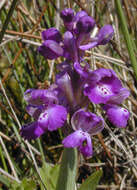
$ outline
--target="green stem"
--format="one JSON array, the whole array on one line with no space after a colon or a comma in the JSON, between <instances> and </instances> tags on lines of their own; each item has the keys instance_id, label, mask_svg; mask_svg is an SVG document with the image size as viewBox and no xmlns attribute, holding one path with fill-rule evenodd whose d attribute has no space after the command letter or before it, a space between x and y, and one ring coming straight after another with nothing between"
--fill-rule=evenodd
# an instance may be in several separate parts
<instances>
[{"instance_id":1,"label":"green stem","mask_svg":"<svg viewBox=\"0 0 137 190\"><path fill-rule=\"evenodd\" d=\"M10 21L10 19L13 13L16 6L16 4L18 0L13 0L12 4L9 11L5 21L2 28L0 35L0 43L1 45L2 40L8 25Z\"/></svg>"},{"instance_id":2,"label":"green stem","mask_svg":"<svg viewBox=\"0 0 137 190\"><path fill-rule=\"evenodd\" d=\"M1 145L0 146L0 155L3 165L5 171L8 172L8 169L6 164L5 157L4 157Z\"/></svg>"},{"instance_id":3,"label":"green stem","mask_svg":"<svg viewBox=\"0 0 137 190\"><path fill-rule=\"evenodd\" d=\"M40 138L38 138L37 141L40 151L42 158L43 163L45 163L45 158L44 153L41 142Z\"/></svg>"},{"instance_id":4,"label":"green stem","mask_svg":"<svg viewBox=\"0 0 137 190\"><path fill-rule=\"evenodd\" d=\"M65 149L64 150L62 160L60 168L59 176L57 184L57 186L56 190L74 190L76 185L75 180L76 180L77 168L77 150L73 148L67 148Z\"/></svg>"},{"instance_id":5,"label":"green stem","mask_svg":"<svg viewBox=\"0 0 137 190\"><path fill-rule=\"evenodd\" d=\"M129 33L127 25L125 16L123 12L120 0L115 0L116 10L121 22L122 33L123 33L126 44L128 51L131 62L134 72L136 80L137 80L137 63L133 47L132 40Z\"/></svg>"}]
</instances>

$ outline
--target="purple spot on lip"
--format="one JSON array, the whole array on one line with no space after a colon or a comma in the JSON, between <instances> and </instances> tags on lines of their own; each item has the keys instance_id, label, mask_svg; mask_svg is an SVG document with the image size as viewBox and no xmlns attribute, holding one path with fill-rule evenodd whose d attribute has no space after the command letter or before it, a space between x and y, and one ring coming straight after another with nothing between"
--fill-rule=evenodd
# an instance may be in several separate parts
<instances>
[{"instance_id":1,"label":"purple spot on lip","mask_svg":"<svg viewBox=\"0 0 137 190\"><path fill-rule=\"evenodd\" d=\"M45 113L44 112L43 117L46 117L47 113Z\"/></svg>"}]
</instances>

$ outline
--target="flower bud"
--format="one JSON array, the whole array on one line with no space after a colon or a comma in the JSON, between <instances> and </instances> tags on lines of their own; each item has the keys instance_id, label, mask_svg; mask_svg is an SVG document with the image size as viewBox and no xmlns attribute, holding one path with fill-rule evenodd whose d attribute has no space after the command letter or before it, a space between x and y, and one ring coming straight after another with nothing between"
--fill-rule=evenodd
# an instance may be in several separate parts
<instances>
[{"instance_id":1,"label":"flower bud","mask_svg":"<svg viewBox=\"0 0 137 190\"><path fill-rule=\"evenodd\" d=\"M58 43L52 40L46 40L38 49L39 53L45 57L45 59L52 59L50 60L54 59L58 58L58 57L63 55L63 50Z\"/></svg>"},{"instance_id":2,"label":"flower bud","mask_svg":"<svg viewBox=\"0 0 137 190\"><path fill-rule=\"evenodd\" d=\"M77 23L76 27L77 33L87 33L91 32L91 31L95 25L95 21L92 17L88 16L85 16L81 17Z\"/></svg>"},{"instance_id":3,"label":"flower bud","mask_svg":"<svg viewBox=\"0 0 137 190\"><path fill-rule=\"evenodd\" d=\"M97 34L98 41L98 45L104 45L108 43L112 37L114 33L114 30L112 26L110 25L106 25L100 29L98 35Z\"/></svg>"},{"instance_id":4,"label":"flower bud","mask_svg":"<svg viewBox=\"0 0 137 190\"><path fill-rule=\"evenodd\" d=\"M59 43L62 39L60 32L55 28L53 27L54 28L50 28L46 30L42 31L42 38L44 41L47 40L51 40L55 41Z\"/></svg>"}]
</instances>

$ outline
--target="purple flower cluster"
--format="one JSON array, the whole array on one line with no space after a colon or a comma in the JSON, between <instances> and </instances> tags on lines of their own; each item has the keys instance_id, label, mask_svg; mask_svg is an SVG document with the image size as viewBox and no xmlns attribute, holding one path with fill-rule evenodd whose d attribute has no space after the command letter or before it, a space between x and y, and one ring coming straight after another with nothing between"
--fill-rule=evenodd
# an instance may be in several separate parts
<instances>
[{"instance_id":1,"label":"purple flower cluster","mask_svg":"<svg viewBox=\"0 0 137 190\"><path fill-rule=\"evenodd\" d=\"M64 61L57 65L58 73L56 77L55 83L50 86L49 89L30 89L25 92L25 100L28 102L27 111L33 117L35 121L22 127L20 132L22 137L29 140L34 139L42 135L47 130L52 131L64 126L66 122L71 126L72 133L67 135L62 142L64 146L69 148L78 147L81 153L85 156L92 156L93 152L92 145L91 136L95 135L103 130L104 126L104 120L99 116L89 111L88 108L90 103L100 104L106 114L109 121L114 125L120 128L126 127L129 116L129 111L119 105L129 96L129 91L123 87L120 81L113 70L103 68L92 71L89 64L84 59L85 51L91 48L107 44L112 37L114 32L111 25L106 25L99 30L95 37L91 37L92 32L96 24L94 19L88 15L84 10L76 13L75 15L73 9L65 9L60 14L65 26L66 31L62 37L61 33L55 28L51 28L42 32L43 43L38 49L39 53L45 57L45 59L55 59L59 57L64 57ZM66 119L69 114L69 120Z\"/></svg>"}]
</instances>

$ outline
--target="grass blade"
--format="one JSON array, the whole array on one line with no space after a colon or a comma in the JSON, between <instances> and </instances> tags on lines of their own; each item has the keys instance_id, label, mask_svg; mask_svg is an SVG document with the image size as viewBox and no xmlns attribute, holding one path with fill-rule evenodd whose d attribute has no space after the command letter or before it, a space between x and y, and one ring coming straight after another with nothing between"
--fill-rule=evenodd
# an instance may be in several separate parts
<instances>
[{"instance_id":1,"label":"grass blade","mask_svg":"<svg viewBox=\"0 0 137 190\"><path fill-rule=\"evenodd\" d=\"M126 20L125 16L123 12L120 0L115 0L116 10L118 15L120 19L121 26L123 35L126 43L127 48L131 62L134 72L136 79L137 82L137 63L133 47L132 40L129 33Z\"/></svg>"}]
</instances>

